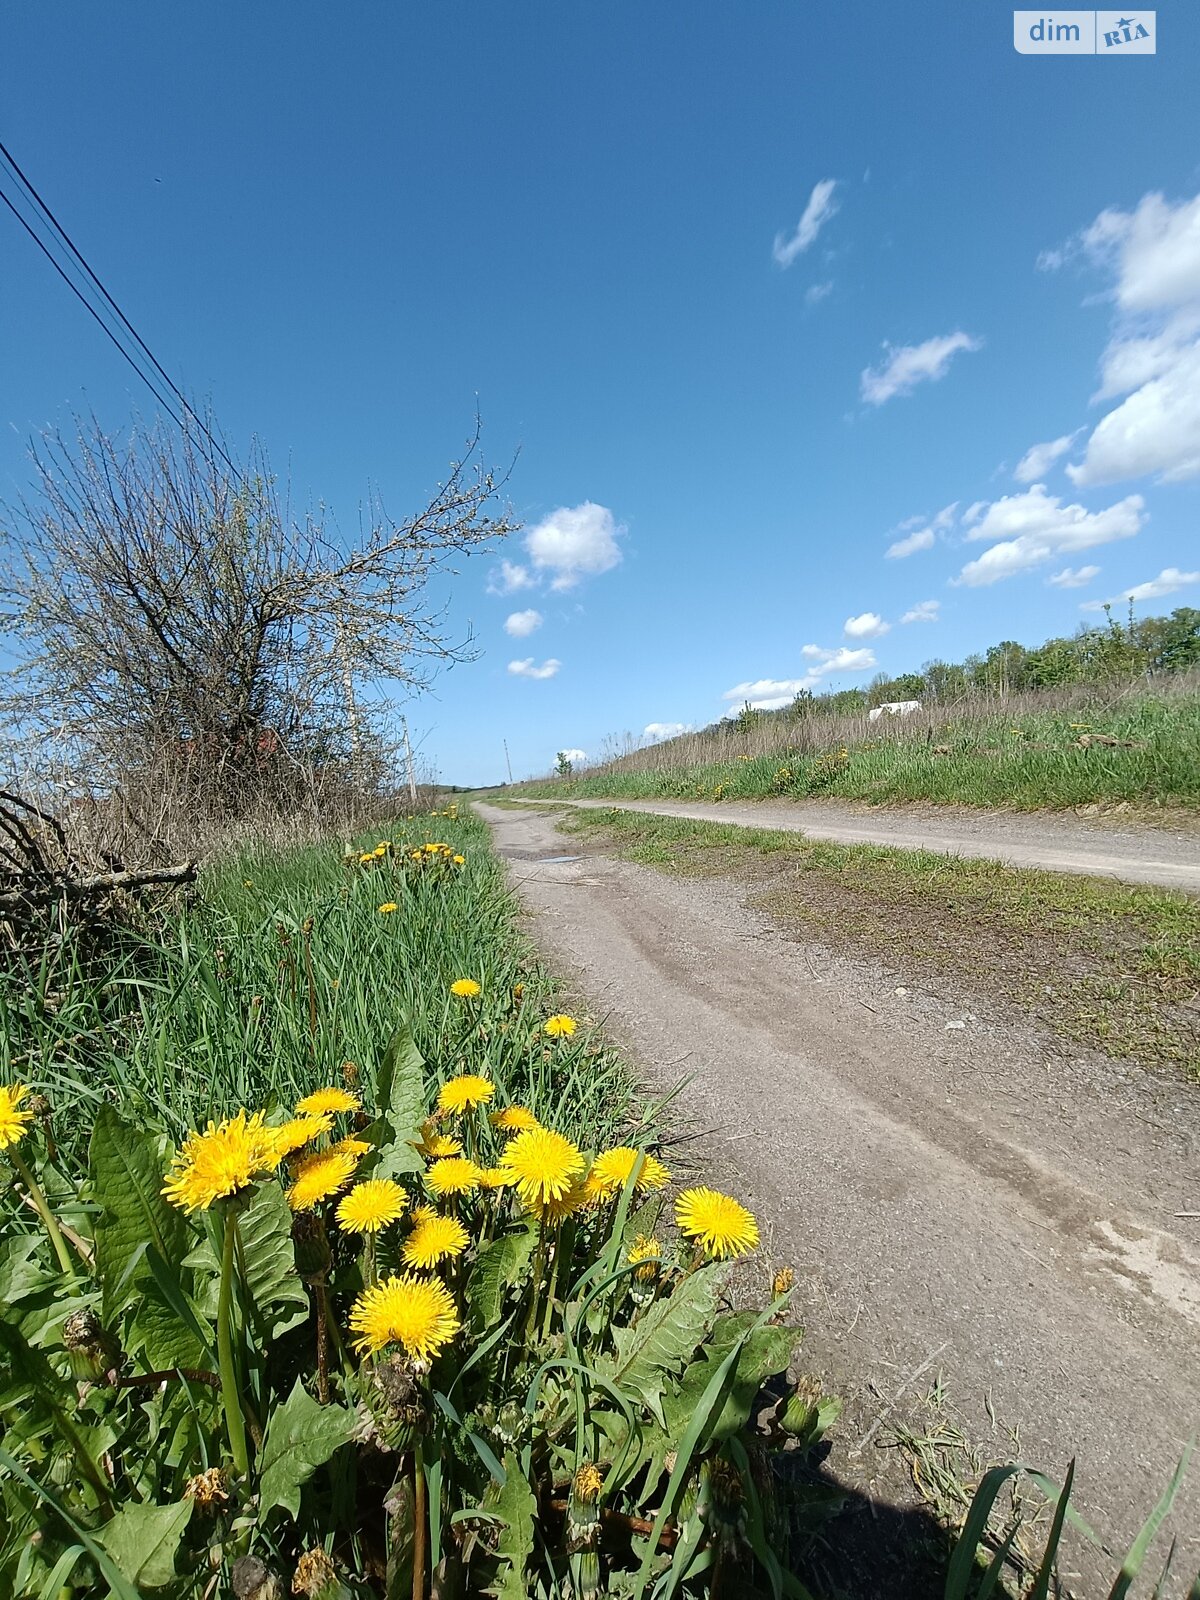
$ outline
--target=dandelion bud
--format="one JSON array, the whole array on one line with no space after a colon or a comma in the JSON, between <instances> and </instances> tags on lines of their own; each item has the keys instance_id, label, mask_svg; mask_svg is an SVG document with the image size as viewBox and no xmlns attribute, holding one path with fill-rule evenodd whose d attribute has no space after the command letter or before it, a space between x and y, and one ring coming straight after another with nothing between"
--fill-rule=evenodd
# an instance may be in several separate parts
<instances>
[{"instance_id":1,"label":"dandelion bud","mask_svg":"<svg viewBox=\"0 0 1200 1600\"><path fill-rule=\"evenodd\" d=\"M231 1575L231 1585L236 1600L284 1600L285 1591L282 1579L257 1556L243 1556L234 1564Z\"/></svg>"},{"instance_id":2,"label":"dandelion bud","mask_svg":"<svg viewBox=\"0 0 1200 1600\"><path fill-rule=\"evenodd\" d=\"M602 1475L592 1462L584 1462L574 1474L568 1501L567 1518L568 1548L572 1550L594 1549L598 1546L600 1522L599 1497L602 1487Z\"/></svg>"},{"instance_id":3,"label":"dandelion bud","mask_svg":"<svg viewBox=\"0 0 1200 1600\"><path fill-rule=\"evenodd\" d=\"M93 1382L101 1378L105 1371L120 1365L120 1351L115 1342L107 1332L93 1310L85 1307L69 1315L63 1326L63 1345L68 1352L73 1376L80 1382Z\"/></svg>"},{"instance_id":4,"label":"dandelion bud","mask_svg":"<svg viewBox=\"0 0 1200 1600\"><path fill-rule=\"evenodd\" d=\"M63 1326L63 1342L66 1349L72 1352L91 1349L99 1343L103 1336L103 1327L99 1319L90 1308L83 1308L67 1317Z\"/></svg>"},{"instance_id":5,"label":"dandelion bud","mask_svg":"<svg viewBox=\"0 0 1200 1600\"><path fill-rule=\"evenodd\" d=\"M519 1440L526 1430L528 1414L523 1406L514 1401L508 1401L500 1408L495 1425L496 1436L506 1446L511 1446Z\"/></svg>"},{"instance_id":6,"label":"dandelion bud","mask_svg":"<svg viewBox=\"0 0 1200 1600\"><path fill-rule=\"evenodd\" d=\"M821 1398L821 1389L817 1380L809 1376L803 1376L798 1381L780 1419L780 1424L785 1432L807 1443L815 1430L818 1419L818 1408Z\"/></svg>"},{"instance_id":7,"label":"dandelion bud","mask_svg":"<svg viewBox=\"0 0 1200 1600\"><path fill-rule=\"evenodd\" d=\"M30 1093L25 1102L25 1108L31 1112L38 1119L47 1120L51 1112L51 1103L42 1093Z\"/></svg>"},{"instance_id":8,"label":"dandelion bud","mask_svg":"<svg viewBox=\"0 0 1200 1600\"><path fill-rule=\"evenodd\" d=\"M361 1076L359 1067L352 1061L344 1061L341 1065L341 1072L343 1081L348 1088L355 1089L359 1086Z\"/></svg>"},{"instance_id":9,"label":"dandelion bud","mask_svg":"<svg viewBox=\"0 0 1200 1600\"><path fill-rule=\"evenodd\" d=\"M705 1517L711 1529L716 1544L732 1553L741 1540L745 1524L745 1492L740 1474L735 1466L723 1456L717 1456L706 1464L701 1500Z\"/></svg>"},{"instance_id":10,"label":"dandelion bud","mask_svg":"<svg viewBox=\"0 0 1200 1600\"><path fill-rule=\"evenodd\" d=\"M795 1271L789 1267L781 1269L775 1273L772 1284L772 1296L777 1298L791 1291L795 1283Z\"/></svg>"},{"instance_id":11,"label":"dandelion bud","mask_svg":"<svg viewBox=\"0 0 1200 1600\"><path fill-rule=\"evenodd\" d=\"M291 1230L297 1271L304 1282L311 1283L323 1279L331 1264L331 1254L324 1222L316 1211L298 1212L294 1217Z\"/></svg>"},{"instance_id":12,"label":"dandelion bud","mask_svg":"<svg viewBox=\"0 0 1200 1600\"><path fill-rule=\"evenodd\" d=\"M338 1582L336 1568L324 1549L318 1546L307 1551L299 1560L293 1578L291 1588L293 1594L306 1596L310 1600L323 1600L336 1592Z\"/></svg>"},{"instance_id":13,"label":"dandelion bud","mask_svg":"<svg viewBox=\"0 0 1200 1600\"><path fill-rule=\"evenodd\" d=\"M425 1419L423 1396L410 1359L397 1351L377 1366L373 1375L374 1388L382 1401L386 1419L407 1429L419 1427Z\"/></svg>"}]
</instances>

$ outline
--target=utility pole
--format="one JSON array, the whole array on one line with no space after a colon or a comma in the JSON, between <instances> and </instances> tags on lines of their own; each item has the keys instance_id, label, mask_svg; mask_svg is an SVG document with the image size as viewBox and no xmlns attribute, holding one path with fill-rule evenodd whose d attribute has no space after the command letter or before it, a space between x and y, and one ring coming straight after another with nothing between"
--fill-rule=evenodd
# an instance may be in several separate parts
<instances>
[{"instance_id":1,"label":"utility pole","mask_svg":"<svg viewBox=\"0 0 1200 1600\"><path fill-rule=\"evenodd\" d=\"M508 779L510 786L513 782L513 778L510 758L506 739L502 740L504 749Z\"/></svg>"},{"instance_id":2,"label":"utility pole","mask_svg":"<svg viewBox=\"0 0 1200 1600\"><path fill-rule=\"evenodd\" d=\"M402 725L403 741L406 757L408 786L412 805L415 812L418 803L417 788L415 777L413 758L406 717L402 715L401 720Z\"/></svg>"}]
</instances>

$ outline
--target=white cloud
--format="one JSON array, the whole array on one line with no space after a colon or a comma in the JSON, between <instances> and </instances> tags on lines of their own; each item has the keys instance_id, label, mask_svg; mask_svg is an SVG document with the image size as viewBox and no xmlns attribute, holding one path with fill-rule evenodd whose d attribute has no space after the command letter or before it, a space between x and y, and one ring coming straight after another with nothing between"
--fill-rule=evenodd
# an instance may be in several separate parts
<instances>
[{"instance_id":1,"label":"white cloud","mask_svg":"<svg viewBox=\"0 0 1200 1600\"><path fill-rule=\"evenodd\" d=\"M573 764L587 760L587 753L580 749L567 749L562 751L556 752L556 759L560 757L564 758Z\"/></svg>"},{"instance_id":2,"label":"white cloud","mask_svg":"<svg viewBox=\"0 0 1200 1600\"><path fill-rule=\"evenodd\" d=\"M812 686L813 675L809 674L802 678L787 680L762 679L737 685L723 694L722 699L727 702L749 703L757 709L777 709L790 703L798 692Z\"/></svg>"},{"instance_id":3,"label":"white cloud","mask_svg":"<svg viewBox=\"0 0 1200 1600\"><path fill-rule=\"evenodd\" d=\"M832 279L824 282L814 283L805 291L805 303L811 306L817 304L829 295L835 289Z\"/></svg>"},{"instance_id":4,"label":"white cloud","mask_svg":"<svg viewBox=\"0 0 1200 1600\"><path fill-rule=\"evenodd\" d=\"M819 182L814 186L802 216L792 236L786 240L782 234L776 235L773 248L773 258L783 268L789 267L798 255L808 250L815 241L822 227L839 209L834 196L837 180L827 179Z\"/></svg>"},{"instance_id":5,"label":"white cloud","mask_svg":"<svg viewBox=\"0 0 1200 1600\"><path fill-rule=\"evenodd\" d=\"M926 622L935 622L939 619L940 603L936 598L917 603L909 610L903 614L900 620L902 624L908 624Z\"/></svg>"},{"instance_id":6,"label":"white cloud","mask_svg":"<svg viewBox=\"0 0 1200 1600\"><path fill-rule=\"evenodd\" d=\"M859 615L848 618L844 624L844 631L847 636L854 638L874 638L881 637L890 631L891 624L887 622L879 615L872 612L866 612Z\"/></svg>"},{"instance_id":7,"label":"white cloud","mask_svg":"<svg viewBox=\"0 0 1200 1600\"><path fill-rule=\"evenodd\" d=\"M916 346L895 347L884 343L887 359L874 368L865 369L861 375L861 397L870 404L878 406L895 396L910 393L920 382L940 380L945 374L954 355L960 351L976 351L982 347L982 340L958 331L952 334L932 338Z\"/></svg>"},{"instance_id":8,"label":"white cloud","mask_svg":"<svg viewBox=\"0 0 1200 1600\"><path fill-rule=\"evenodd\" d=\"M1080 430L1063 436L1052 441L1036 444L1028 449L1014 470L1013 476L1021 484L1030 484L1042 480L1052 467L1071 447Z\"/></svg>"},{"instance_id":9,"label":"white cloud","mask_svg":"<svg viewBox=\"0 0 1200 1600\"><path fill-rule=\"evenodd\" d=\"M1086 565L1077 569L1067 567L1052 575L1046 580L1048 585L1066 589L1085 586L1100 574L1101 568L1093 565Z\"/></svg>"},{"instance_id":10,"label":"white cloud","mask_svg":"<svg viewBox=\"0 0 1200 1600\"><path fill-rule=\"evenodd\" d=\"M976 522L987 508L987 501L976 500L964 512L961 520L964 527L969 526Z\"/></svg>"},{"instance_id":11,"label":"white cloud","mask_svg":"<svg viewBox=\"0 0 1200 1600\"><path fill-rule=\"evenodd\" d=\"M1111 338L1103 355L1097 400L1124 398L1092 430L1081 462L1066 468L1072 481L1083 487L1151 475L1169 483L1200 477L1200 195L1173 204L1158 193L1147 193L1130 212L1110 208L1059 251L1044 252L1039 264L1052 269L1080 256L1107 274L1116 315Z\"/></svg>"},{"instance_id":12,"label":"white cloud","mask_svg":"<svg viewBox=\"0 0 1200 1600\"><path fill-rule=\"evenodd\" d=\"M966 537L972 542L996 540L980 557L966 565L952 584L980 587L1036 567L1060 554L1072 554L1088 548L1136 535L1147 520L1142 497L1134 494L1099 512L1089 512L1080 504L1063 504L1059 497L1048 495L1044 485L1038 484L1022 494L1007 496L987 506Z\"/></svg>"},{"instance_id":13,"label":"white cloud","mask_svg":"<svg viewBox=\"0 0 1200 1600\"><path fill-rule=\"evenodd\" d=\"M724 693L722 699L727 702L748 703L756 709L768 710L779 709L791 703L798 692L814 689L822 679L836 672L862 672L874 669L878 665L873 651L867 648L854 650L844 647L829 650L812 644L802 647L801 654L815 663L802 677L788 680L763 679L739 684Z\"/></svg>"},{"instance_id":14,"label":"white cloud","mask_svg":"<svg viewBox=\"0 0 1200 1600\"><path fill-rule=\"evenodd\" d=\"M488 593L495 595L507 595L533 586L536 580L525 566L505 560L501 561L500 566L490 574L487 586Z\"/></svg>"},{"instance_id":15,"label":"white cloud","mask_svg":"<svg viewBox=\"0 0 1200 1600\"><path fill-rule=\"evenodd\" d=\"M1169 370L1145 383L1100 421L1089 438L1082 463L1066 468L1071 480L1079 486L1108 483L1155 473L1164 482L1182 481L1200 476L1200 340L1179 353Z\"/></svg>"},{"instance_id":16,"label":"white cloud","mask_svg":"<svg viewBox=\"0 0 1200 1600\"><path fill-rule=\"evenodd\" d=\"M680 722L652 722L643 729L643 737L653 742L658 742L676 737L688 731L691 726Z\"/></svg>"},{"instance_id":17,"label":"white cloud","mask_svg":"<svg viewBox=\"0 0 1200 1600\"><path fill-rule=\"evenodd\" d=\"M544 619L541 613L532 608L522 611L515 612L509 615L504 624L505 631L512 637L527 637L542 625Z\"/></svg>"},{"instance_id":18,"label":"white cloud","mask_svg":"<svg viewBox=\"0 0 1200 1600\"><path fill-rule=\"evenodd\" d=\"M910 555L933 547L939 534L945 533L953 526L958 505L957 501L943 507L931 520L920 517L910 518L900 524L896 530L907 535L889 546L885 553L887 559L902 559ZM917 530L907 534L909 529Z\"/></svg>"},{"instance_id":19,"label":"white cloud","mask_svg":"<svg viewBox=\"0 0 1200 1600\"><path fill-rule=\"evenodd\" d=\"M926 527L891 544L885 552L886 557L890 559L902 559L910 555L933 547L936 541L936 537L931 527Z\"/></svg>"},{"instance_id":20,"label":"white cloud","mask_svg":"<svg viewBox=\"0 0 1200 1600\"><path fill-rule=\"evenodd\" d=\"M1200 300L1200 195L1172 206L1160 193L1147 193L1131 213L1112 208L1105 211L1079 236L1082 247L1092 258L1109 264L1115 275L1114 298L1124 312L1157 312Z\"/></svg>"},{"instance_id":21,"label":"white cloud","mask_svg":"<svg viewBox=\"0 0 1200 1600\"><path fill-rule=\"evenodd\" d=\"M534 680L544 680L554 677L560 669L561 661L550 657L538 667L533 657L522 660L509 661L507 670L510 674Z\"/></svg>"},{"instance_id":22,"label":"white cloud","mask_svg":"<svg viewBox=\"0 0 1200 1600\"><path fill-rule=\"evenodd\" d=\"M1081 610L1095 612L1103 610L1106 605L1112 606L1158 599L1176 592L1180 589L1200 582L1200 572L1184 572L1172 567L1163 570L1156 578L1130 588L1106 601L1094 601L1082 603Z\"/></svg>"},{"instance_id":23,"label":"white cloud","mask_svg":"<svg viewBox=\"0 0 1200 1600\"><path fill-rule=\"evenodd\" d=\"M620 564L622 554L617 542L624 529L616 523L611 510L587 500L574 508L559 508L527 532L523 543L536 572L552 575L551 588L557 591L572 589L583 577L599 575Z\"/></svg>"}]
</instances>

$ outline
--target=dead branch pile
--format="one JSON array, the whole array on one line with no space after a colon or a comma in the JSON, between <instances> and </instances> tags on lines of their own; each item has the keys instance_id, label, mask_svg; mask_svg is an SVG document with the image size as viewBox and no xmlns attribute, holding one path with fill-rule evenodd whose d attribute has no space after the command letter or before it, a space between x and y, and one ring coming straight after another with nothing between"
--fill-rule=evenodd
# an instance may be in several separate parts
<instances>
[{"instance_id":1,"label":"dead branch pile","mask_svg":"<svg viewBox=\"0 0 1200 1600\"><path fill-rule=\"evenodd\" d=\"M109 855L103 872L79 858L57 816L9 790L0 790L0 950L7 954L34 954L66 936L69 929L96 933L118 919L126 923L134 906L140 911L157 898L195 880L197 868L195 861L127 869L120 860Z\"/></svg>"}]
</instances>

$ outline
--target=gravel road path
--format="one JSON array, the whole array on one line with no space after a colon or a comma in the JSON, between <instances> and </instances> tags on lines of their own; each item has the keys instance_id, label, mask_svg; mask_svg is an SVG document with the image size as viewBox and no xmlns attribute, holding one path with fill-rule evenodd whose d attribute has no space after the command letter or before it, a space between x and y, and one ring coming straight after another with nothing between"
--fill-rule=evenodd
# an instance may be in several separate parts
<instances>
[{"instance_id":1,"label":"gravel road path","mask_svg":"<svg viewBox=\"0 0 1200 1600\"><path fill-rule=\"evenodd\" d=\"M1167 886L1191 893L1200 893L1200 834L1157 828L1135 828L1071 816L1014 814L909 806L897 811L845 807L825 802L680 802L652 800L574 800L553 803L646 811L656 814L737 825L801 831L813 837L847 844L870 843L1003 861L1014 865Z\"/></svg>"},{"instance_id":2,"label":"gravel road path","mask_svg":"<svg viewBox=\"0 0 1200 1600\"><path fill-rule=\"evenodd\" d=\"M599 854L556 832L550 816L481 806L530 918L532 934L553 966L577 985L580 1001L631 1049L649 1090L658 1092L690 1074L690 1087L671 1110L708 1134L673 1153L676 1168L695 1149L707 1178L728 1182L765 1221L765 1257L796 1266L809 1361L847 1396L849 1414L831 1462L840 1480L885 1501L894 1496L896 1454L860 1442L895 1394L876 1441L943 1370L955 1415L997 1459L1012 1453L1005 1425L1019 1424L1023 1457L1058 1475L1076 1454L1078 1507L1122 1550L1167 1481L1185 1442L1200 1426L1200 1091L1180 1079L1151 1077L1097 1057L1071 1057L1015 1019L972 1013L904 983L902 950L892 972L844 961L784 934L746 905L735 881L680 880ZM1172 1519L1180 1573L1200 1569L1200 1470L1195 1469ZM709 808L728 821L735 807Z\"/></svg>"}]
</instances>

